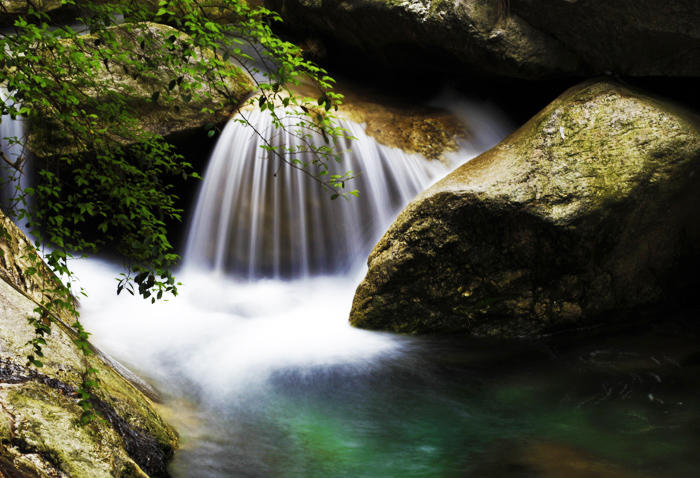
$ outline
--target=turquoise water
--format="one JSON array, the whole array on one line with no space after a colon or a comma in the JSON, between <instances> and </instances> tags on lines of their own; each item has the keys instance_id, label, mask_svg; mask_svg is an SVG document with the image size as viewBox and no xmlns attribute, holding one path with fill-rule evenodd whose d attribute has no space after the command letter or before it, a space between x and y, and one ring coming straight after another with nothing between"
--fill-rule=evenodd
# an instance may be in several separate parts
<instances>
[{"instance_id":1,"label":"turquoise water","mask_svg":"<svg viewBox=\"0 0 700 478\"><path fill-rule=\"evenodd\" d=\"M182 445L171 468L175 478L274 477L489 477L695 478L700 470L700 333L696 311L670 314L656 324L616 330L596 330L527 341L489 341L466 338L407 337L352 329L346 319L357 280L325 278L297 282L269 281L238 283L219 277L181 274L181 297L155 306L136 298L115 296L111 287L118 272L108 265L89 261L78 273L94 291L81 304L83 322L94 334L94 343L159 387L173 413L169 418L181 433Z\"/></svg>"},{"instance_id":2,"label":"turquoise water","mask_svg":"<svg viewBox=\"0 0 700 478\"><path fill-rule=\"evenodd\" d=\"M698 403L699 347L696 335L669 330L648 330L586 340L552 339L517 344L487 343L472 340L403 339L400 353L381 359L381 366L365 372L343 366L302 370L278 370L270 379L263 395L253 393L245 399L207 407L206 397L197 402L204 407L204 433L193 446L179 453L173 468L174 476L228 477L233 476L327 477L603 476L637 476L696 477L700 468L700 408Z\"/></svg>"}]
</instances>

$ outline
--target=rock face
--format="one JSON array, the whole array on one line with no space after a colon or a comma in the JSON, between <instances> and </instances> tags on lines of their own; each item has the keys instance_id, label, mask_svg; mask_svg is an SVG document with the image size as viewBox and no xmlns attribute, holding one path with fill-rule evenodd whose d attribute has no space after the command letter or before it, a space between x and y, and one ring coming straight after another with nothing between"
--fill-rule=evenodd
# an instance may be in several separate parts
<instances>
[{"instance_id":1,"label":"rock face","mask_svg":"<svg viewBox=\"0 0 700 478\"><path fill-rule=\"evenodd\" d=\"M405 67L412 70L418 67L451 73L533 79L610 72L621 75L658 75L697 76L700 72L700 4L693 0L621 0L613 2L605 0L360 0L349 2L338 0L266 0L266 5L280 12L288 26L302 36L315 36L337 42L384 65Z\"/></svg>"},{"instance_id":2,"label":"rock face","mask_svg":"<svg viewBox=\"0 0 700 478\"><path fill-rule=\"evenodd\" d=\"M620 75L647 76L657 75L680 76L697 76L700 72L700 3L694 0L669 0L662 2L654 0L617 0L613 2L602 0L510 0L511 12L539 30L555 38L563 44L596 72L610 72Z\"/></svg>"},{"instance_id":3,"label":"rock face","mask_svg":"<svg viewBox=\"0 0 700 478\"><path fill-rule=\"evenodd\" d=\"M158 415L153 404L134 384L138 379L127 380L118 370L120 366L98 352L89 357L89 366L97 369L99 386L94 393L93 404L105 421L94 421L85 426L78 425L82 411L75 392L81 386L83 373L87 365L82 354L73 343L75 333L59 319L52 326L52 333L46 337L42 369L27 368L25 364L32 347L26 343L35 336L33 329L27 322L37 304L37 283L16 277L16 271L24 268L24 264L12 260L25 254L26 239L15 236L20 233L4 216L0 216L3 225L11 237L0 239L4 254L0 277L0 476L69 476L73 478L120 477L168 477L167 466L178 440L174 431Z\"/></svg>"},{"instance_id":4,"label":"rock face","mask_svg":"<svg viewBox=\"0 0 700 478\"><path fill-rule=\"evenodd\" d=\"M357 327L412 333L439 332L463 332L478 335L523 336L580 326L591 320L615 320L615 311L626 310L663 299L689 285L700 261L700 221L696 213L700 204L700 118L695 114L608 81L590 81L568 91L499 145L468 163L417 197L403 212L370 254L368 274L356 292L350 322Z\"/></svg>"}]
</instances>

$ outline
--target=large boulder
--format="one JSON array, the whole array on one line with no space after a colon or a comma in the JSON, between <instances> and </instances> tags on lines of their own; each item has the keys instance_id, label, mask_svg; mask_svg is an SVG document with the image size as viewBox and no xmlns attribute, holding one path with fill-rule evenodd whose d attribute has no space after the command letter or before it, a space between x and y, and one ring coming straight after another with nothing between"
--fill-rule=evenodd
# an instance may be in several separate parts
<instances>
[{"instance_id":1,"label":"large boulder","mask_svg":"<svg viewBox=\"0 0 700 478\"><path fill-rule=\"evenodd\" d=\"M26 319L37 316L35 309L40 301L39 276L48 282L56 279L42 274L26 276L27 255L33 253L25 238L9 219L0 213L1 238L0 297L0 476L69 476L74 478L123 477L168 477L167 465L178 442L175 431L159 416L151 399L156 397L146 384L98 350L86 358L73 342L77 335L66 323L67 316L57 317L43 347L43 368L26 367L27 357L32 351L30 340L34 338L34 329ZM91 402L103 419L80 425L82 410L76 392L81 386L86 367L96 368L98 385Z\"/></svg>"},{"instance_id":2,"label":"large boulder","mask_svg":"<svg viewBox=\"0 0 700 478\"><path fill-rule=\"evenodd\" d=\"M587 82L568 91L496 147L469 162L426 191L409 204L370 254L368 273L356 292L350 322L357 327L412 333L437 332L463 332L478 335L522 336L581 326L591 321L616 320L626 311L680 294L695 281L700 254L700 117L684 109L606 80Z\"/></svg>"},{"instance_id":3,"label":"large boulder","mask_svg":"<svg viewBox=\"0 0 700 478\"><path fill-rule=\"evenodd\" d=\"M345 46L384 65L401 66L412 72L419 68L460 74L537 79L561 76L610 72L621 75L655 75L698 76L700 71L700 3L693 0L617 0L459 0L358 0L350 2L339 0L266 0L266 5L280 12L288 26L301 36L316 36Z\"/></svg>"}]
</instances>

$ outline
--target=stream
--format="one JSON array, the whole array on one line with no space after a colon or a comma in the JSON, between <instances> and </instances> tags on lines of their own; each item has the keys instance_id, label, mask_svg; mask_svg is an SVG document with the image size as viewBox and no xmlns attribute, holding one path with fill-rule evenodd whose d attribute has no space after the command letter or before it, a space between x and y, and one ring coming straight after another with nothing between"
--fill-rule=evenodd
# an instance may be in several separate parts
<instances>
[{"instance_id":1,"label":"stream","mask_svg":"<svg viewBox=\"0 0 700 478\"><path fill-rule=\"evenodd\" d=\"M510 129L481 110L462 113L478 120L476 137L452 158L452 166L429 163L377 144L356 125L347 124L358 141L343 168L366 171L356 188L365 193L349 202L327 200L314 184L291 175L275 177L277 166L261 158L241 125L229 123L214 151L190 226L179 297L158 304L114 294L119 268L105 260L76 261L74 268L89 296L81 302L81 316L96 345L151 382L160 391L183 442L170 471L176 477L656 477L691 478L700 470L700 416L699 397L700 345L689 312L670 312L668 322L634 329L508 342L452 337L411 337L353 329L347 322L354 291L363 275L367 254L401 209L416 194L462 162L498 142Z\"/></svg>"}]
</instances>

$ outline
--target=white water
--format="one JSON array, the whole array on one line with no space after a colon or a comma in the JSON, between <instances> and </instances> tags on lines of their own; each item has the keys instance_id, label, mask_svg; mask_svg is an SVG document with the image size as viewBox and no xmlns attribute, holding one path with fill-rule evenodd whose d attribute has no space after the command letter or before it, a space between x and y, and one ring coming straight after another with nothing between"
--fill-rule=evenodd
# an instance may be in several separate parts
<instances>
[{"instance_id":1,"label":"white water","mask_svg":"<svg viewBox=\"0 0 700 478\"><path fill-rule=\"evenodd\" d=\"M264 143L252 130L231 121L225 129L211 157L192 222L185 257L187 267L228 274L253 280L259 278L306 278L322 274L345 274L365 258L371 247L402 206L434 180L445 175L450 169L437 161L429 162L419 155L410 155L382 145L367 137L360 125L349 123L342 124L357 141L345 140L338 150L350 150L332 173L341 174L347 171L362 172L357 178L349 182L349 187L360 191L360 197L330 202L328 194L306 175L266 155L260 146ZM269 114L255 111L246 114L248 120L275 143L295 147L301 145L298 137L281 133L272 126ZM287 127L295 130L292 121L287 120ZM319 134L315 141L323 143Z\"/></svg>"},{"instance_id":2,"label":"white water","mask_svg":"<svg viewBox=\"0 0 700 478\"><path fill-rule=\"evenodd\" d=\"M291 282L267 281L244 283L193 273L183 274L182 294L177 299L152 305L139 298L128 296L115 299L113 278L118 271L107 264L90 261L77 264L78 276L89 279L82 284L89 289L89 298L81 303L81 314L97 345L133 368L143 371L169 392L171 387L194 387L194 393L206 393L208 403L212 405L248 399L259 391L275 373L282 371L318 370L338 366L351 366L359 370L371 368L370 358L391 351L395 344L391 337L350 328L347 319L354 283L346 278L322 277Z\"/></svg>"}]
</instances>

